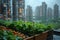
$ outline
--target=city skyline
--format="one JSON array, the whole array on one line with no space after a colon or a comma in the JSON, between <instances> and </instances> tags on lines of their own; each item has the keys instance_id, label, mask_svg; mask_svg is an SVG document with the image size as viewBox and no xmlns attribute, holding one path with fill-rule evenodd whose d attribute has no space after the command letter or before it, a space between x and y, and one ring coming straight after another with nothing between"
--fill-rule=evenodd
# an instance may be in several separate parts
<instances>
[{"instance_id":1,"label":"city skyline","mask_svg":"<svg viewBox=\"0 0 60 40\"><path fill-rule=\"evenodd\" d=\"M4 18L3 18L4 20L13 20L13 21L24 20L27 21L28 20L28 21L33 21L33 20L36 20L44 23L44 22L47 22L49 20L49 21L52 20L52 17L54 17L56 19L56 18L59 18L58 16L60 16L59 13L60 12L59 9L60 6L58 4L55 3L52 7L54 8L48 7L48 4L46 2L42 2L41 5L40 4L36 4L36 8L35 8L35 11L33 11L34 10L33 7L34 5L33 6L25 4L27 2L24 0L21 1L21 0L14 0L12 1L12 0L6 1L4 0L2 2L0 5L2 6L2 8L0 8L1 9L2 9L1 12ZM52 16L52 14L55 16ZM26 5L28 6L26 7ZM33 3L34 4L34 2ZM39 5L37 6L37 5ZM49 12L47 13L47 12ZM52 12L54 12L52 13ZM38 2L39 3L39 2ZM1 5L2 4L2 5ZM26 7L26 8L25 7ZM49 8L49 9L48 9ZM25 12L26 12L26 13ZM35 14L35 15L34 15ZM48 17L47 17L48 16Z\"/></svg>"},{"instance_id":2,"label":"city skyline","mask_svg":"<svg viewBox=\"0 0 60 40\"><path fill-rule=\"evenodd\" d=\"M59 14L59 5L58 4L54 4L53 9L51 7L47 7L49 6L45 3L47 2L42 2L41 4L43 5L39 6L36 6L35 11L33 13L33 19L36 23L36 21L39 22L45 23L48 22L52 22L50 21L57 19L55 20L59 19L60 14L59 16L60 12ZM31 9L32 9L33 12L32 6L29 5L30 7L32 7L25 12L29 12L27 14L31 13L30 14L32 13L27 11ZM30 16L31 17L29 14L28 18ZM28 7L27 6L27 8L28 8Z\"/></svg>"},{"instance_id":3,"label":"city skyline","mask_svg":"<svg viewBox=\"0 0 60 40\"><path fill-rule=\"evenodd\" d=\"M32 6L34 12L37 5L38 6L43 5L40 3L45 2L47 3L45 4L49 5L47 6L53 8L54 4L58 4L60 9L60 1L59 3L60 0L56 1L58 0L32 0L28 1L30 0L25 0L26 7L25 5L26 8L28 4L29 5Z\"/></svg>"}]
</instances>

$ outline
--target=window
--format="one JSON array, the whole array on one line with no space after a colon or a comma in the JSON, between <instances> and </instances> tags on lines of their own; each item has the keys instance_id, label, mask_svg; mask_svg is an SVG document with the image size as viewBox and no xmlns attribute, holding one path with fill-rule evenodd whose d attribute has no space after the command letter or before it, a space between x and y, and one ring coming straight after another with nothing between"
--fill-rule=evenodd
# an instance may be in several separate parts
<instances>
[{"instance_id":1,"label":"window","mask_svg":"<svg viewBox=\"0 0 60 40\"><path fill-rule=\"evenodd\" d=\"M8 5L5 4L2 6L6 7Z\"/></svg>"},{"instance_id":2,"label":"window","mask_svg":"<svg viewBox=\"0 0 60 40\"><path fill-rule=\"evenodd\" d=\"M24 8L19 8L19 13L22 13L23 9Z\"/></svg>"}]
</instances>

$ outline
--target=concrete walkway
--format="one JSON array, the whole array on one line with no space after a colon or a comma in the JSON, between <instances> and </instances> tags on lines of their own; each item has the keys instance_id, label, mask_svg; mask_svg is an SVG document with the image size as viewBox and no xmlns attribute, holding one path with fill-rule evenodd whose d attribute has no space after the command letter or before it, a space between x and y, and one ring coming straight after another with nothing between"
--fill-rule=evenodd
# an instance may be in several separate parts
<instances>
[{"instance_id":1,"label":"concrete walkway","mask_svg":"<svg viewBox=\"0 0 60 40\"><path fill-rule=\"evenodd\" d=\"M58 30L53 30L57 33L55 34L54 32L53 39L54 40L60 40L60 29L56 29Z\"/></svg>"},{"instance_id":2,"label":"concrete walkway","mask_svg":"<svg viewBox=\"0 0 60 40\"><path fill-rule=\"evenodd\" d=\"M60 36L54 35L53 36L53 40L60 40Z\"/></svg>"}]
</instances>

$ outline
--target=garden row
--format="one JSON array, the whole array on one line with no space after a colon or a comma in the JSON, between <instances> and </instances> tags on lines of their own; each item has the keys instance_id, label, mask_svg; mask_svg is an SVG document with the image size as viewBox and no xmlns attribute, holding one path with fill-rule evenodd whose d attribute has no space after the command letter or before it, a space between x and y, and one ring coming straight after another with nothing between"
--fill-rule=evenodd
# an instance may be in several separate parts
<instances>
[{"instance_id":1,"label":"garden row","mask_svg":"<svg viewBox=\"0 0 60 40\"><path fill-rule=\"evenodd\" d=\"M14 22L2 21L0 23L1 26L5 26L6 28L10 28L11 29L22 33L28 37L23 40L40 40L40 39L44 40L46 38L47 40L47 36L50 34L48 33L50 29L51 31L52 27L51 26L47 26L43 24L31 22L26 22L22 21Z\"/></svg>"},{"instance_id":2,"label":"garden row","mask_svg":"<svg viewBox=\"0 0 60 40\"><path fill-rule=\"evenodd\" d=\"M18 35L14 34L16 33L10 29L11 30L9 30L5 28L1 28L0 26L0 40L23 40L23 38Z\"/></svg>"}]
</instances>

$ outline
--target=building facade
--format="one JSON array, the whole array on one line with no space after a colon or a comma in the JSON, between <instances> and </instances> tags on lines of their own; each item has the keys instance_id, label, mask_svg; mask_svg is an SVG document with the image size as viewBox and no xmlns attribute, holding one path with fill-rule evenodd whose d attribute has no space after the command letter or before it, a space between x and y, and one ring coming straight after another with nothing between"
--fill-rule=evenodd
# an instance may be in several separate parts
<instances>
[{"instance_id":1,"label":"building facade","mask_svg":"<svg viewBox=\"0 0 60 40\"><path fill-rule=\"evenodd\" d=\"M53 12L52 8L48 7L47 12L47 22L51 22L53 18Z\"/></svg>"},{"instance_id":2,"label":"building facade","mask_svg":"<svg viewBox=\"0 0 60 40\"><path fill-rule=\"evenodd\" d=\"M26 9L26 21L32 21L32 20L33 16L32 18L33 14L32 7L28 5Z\"/></svg>"},{"instance_id":3,"label":"building facade","mask_svg":"<svg viewBox=\"0 0 60 40\"><path fill-rule=\"evenodd\" d=\"M57 20L59 17L59 7L56 3L54 6L54 20Z\"/></svg>"},{"instance_id":4,"label":"building facade","mask_svg":"<svg viewBox=\"0 0 60 40\"><path fill-rule=\"evenodd\" d=\"M35 19L36 21L40 21L40 6L37 6L35 10Z\"/></svg>"},{"instance_id":5,"label":"building facade","mask_svg":"<svg viewBox=\"0 0 60 40\"><path fill-rule=\"evenodd\" d=\"M2 13L4 17L4 20L8 20L15 21L22 20L24 15L25 7L25 0L3 0L1 1L2 3L1 7L2 5Z\"/></svg>"},{"instance_id":6,"label":"building facade","mask_svg":"<svg viewBox=\"0 0 60 40\"><path fill-rule=\"evenodd\" d=\"M43 18L41 17L43 17L42 10L42 6L40 6L40 22L42 23L43 22Z\"/></svg>"},{"instance_id":7,"label":"building facade","mask_svg":"<svg viewBox=\"0 0 60 40\"><path fill-rule=\"evenodd\" d=\"M42 2L42 22L44 22L45 24L47 17L46 19L47 15L47 4L44 2Z\"/></svg>"}]
</instances>

